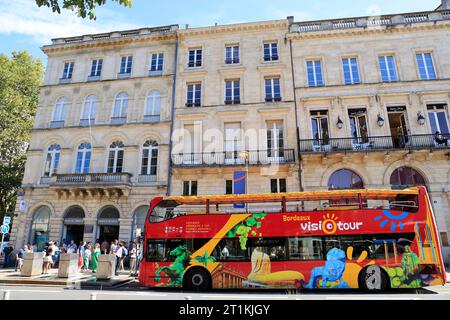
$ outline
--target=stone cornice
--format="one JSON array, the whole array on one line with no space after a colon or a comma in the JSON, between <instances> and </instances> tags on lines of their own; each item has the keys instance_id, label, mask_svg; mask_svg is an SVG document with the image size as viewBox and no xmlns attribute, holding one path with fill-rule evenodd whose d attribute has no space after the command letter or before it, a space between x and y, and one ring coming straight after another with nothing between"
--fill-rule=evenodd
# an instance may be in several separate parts
<instances>
[{"instance_id":1,"label":"stone cornice","mask_svg":"<svg viewBox=\"0 0 450 320\"><path fill-rule=\"evenodd\" d=\"M421 31L430 31L438 29L450 29L450 20L443 20L445 21L426 22L422 23L398 25L393 25L373 27L362 27L343 29L337 29L302 32L290 32L286 35L288 40L306 40L326 38L351 37L358 36L363 36L381 34L403 33L407 33Z\"/></svg>"},{"instance_id":2,"label":"stone cornice","mask_svg":"<svg viewBox=\"0 0 450 320\"><path fill-rule=\"evenodd\" d=\"M204 27L188 29L181 29L177 31L181 39L183 39L187 37L196 36L208 35L222 33L250 32L255 31L266 31L272 29L287 29L289 26L288 19L278 20L256 22L235 24Z\"/></svg>"}]
</instances>

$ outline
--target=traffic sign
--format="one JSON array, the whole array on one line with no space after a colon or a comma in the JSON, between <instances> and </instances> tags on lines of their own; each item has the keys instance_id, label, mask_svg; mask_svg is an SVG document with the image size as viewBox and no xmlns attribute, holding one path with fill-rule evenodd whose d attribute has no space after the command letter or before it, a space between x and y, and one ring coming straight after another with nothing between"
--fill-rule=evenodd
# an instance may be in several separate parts
<instances>
[{"instance_id":1,"label":"traffic sign","mask_svg":"<svg viewBox=\"0 0 450 320\"><path fill-rule=\"evenodd\" d=\"M4 216L3 221L3 225L9 225L11 220L11 217L7 216Z\"/></svg>"},{"instance_id":2,"label":"traffic sign","mask_svg":"<svg viewBox=\"0 0 450 320\"><path fill-rule=\"evenodd\" d=\"M0 230L2 234L6 234L8 233L10 228L9 229L9 225L2 225L0 229Z\"/></svg>"}]
</instances>

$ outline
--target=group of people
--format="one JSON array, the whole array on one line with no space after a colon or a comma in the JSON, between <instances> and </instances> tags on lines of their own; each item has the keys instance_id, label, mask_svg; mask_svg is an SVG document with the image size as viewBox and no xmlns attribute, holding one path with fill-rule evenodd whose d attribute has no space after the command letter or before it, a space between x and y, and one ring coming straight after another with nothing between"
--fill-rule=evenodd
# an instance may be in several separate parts
<instances>
[{"instance_id":1,"label":"group of people","mask_svg":"<svg viewBox=\"0 0 450 320\"><path fill-rule=\"evenodd\" d=\"M115 240L110 243L105 240L100 245L99 241L94 244L91 242L81 241L78 246L73 239L69 244L62 242L59 245L57 241L51 241L46 243L42 251L43 255L43 263L42 274L48 274L49 269L58 267L60 254L65 253L78 254L78 265L79 271L90 271L97 273L99 257L102 254L112 254L116 257L115 274L118 275L120 271L125 272L125 265L129 263L129 271L131 276L137 276L139 265L142 256L142 243L128 242ZM38 252L36 245L26 244L16 252L16 260L15 271L21 271L24 259L26 253ZM11 252L15 249L9 242L3 251L5 258L3 268L8 267Z\"/></svg>"}]
</instances>

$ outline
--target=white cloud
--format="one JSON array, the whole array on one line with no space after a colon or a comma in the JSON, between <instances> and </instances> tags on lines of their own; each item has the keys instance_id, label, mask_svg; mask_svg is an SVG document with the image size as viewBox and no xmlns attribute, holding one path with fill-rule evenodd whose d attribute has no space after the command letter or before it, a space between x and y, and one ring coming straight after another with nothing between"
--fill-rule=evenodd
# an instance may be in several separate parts
<instances>
[{"instance_id":1,"label":"white cloud","mask_svg":"<svg viewBox=\"0 0 450 320\"><path fill-rule=\"evenodd\" d=\"M122 17L115 12L104 8L98 8L96 12L98 17L96 21L92 21L78 17L74 12L66 10L62 10L61 14L54 13L47 7L38 7L34 0L0 0L0 22L0 34L18 34L31 37L33 41L40 45L49 43L52 38L76 36L77 35L99 33L118 30L134 29L142 26L124 22Z\"/></svg>"}]
</instances>

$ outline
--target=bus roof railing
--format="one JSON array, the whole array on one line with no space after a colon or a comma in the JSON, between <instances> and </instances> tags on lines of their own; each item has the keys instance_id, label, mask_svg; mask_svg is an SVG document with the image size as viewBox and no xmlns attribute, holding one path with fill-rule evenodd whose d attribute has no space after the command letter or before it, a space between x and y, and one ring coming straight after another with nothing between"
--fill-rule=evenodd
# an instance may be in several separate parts
<instances>
[{"instance_id":1,"label":"bus roof railing","mask_svg":"<svg viewBox=\"0 0 450 320\"><path fill-rule=\"evenodd\" d=\"M375 200L395 200L400 195L419 195L419 188L409 188L401 190L369 190L365 189L349 190L316 191L312 192L299 192L281 193L259 194L220 195L190 196L176 196L164 197L163 200L174 201L180 205L184 204L197 205L210 204L227 204L273 202L277 202L310 201L344 199L354 199Z\"/></svg>"}]
</instances>

